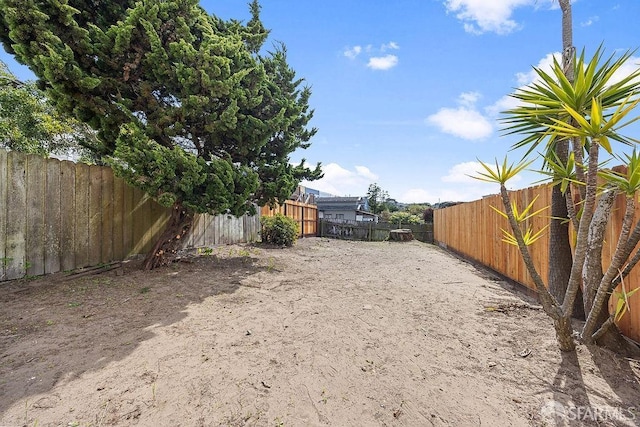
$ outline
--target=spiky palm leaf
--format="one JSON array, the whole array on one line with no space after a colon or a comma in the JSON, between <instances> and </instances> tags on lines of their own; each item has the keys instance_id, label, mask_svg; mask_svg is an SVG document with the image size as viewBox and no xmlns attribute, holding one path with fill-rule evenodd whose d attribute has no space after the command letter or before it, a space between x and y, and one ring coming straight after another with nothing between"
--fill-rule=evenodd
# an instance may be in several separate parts
<instances>
[{"instance_id":1,"label":"spiky palm leaf","mask_svg":"<svg viewBox=\"0 0 640 427\"><path fill-rule=\"evenodd\" d=\"M626 115L628 107L633 108L640 93L640 68L617 81L612 80L615 74L635 52L628 51L616 59L612 56L603 61L603 48L599 47L590 62L585 62L584 50L574 61L574 81L570 82L564 74L562 66L555 58L550 74L539 68L534 69L540 80L524 88L519 89L511 96L521 102L519 106L504 112L506 116L502 121L506 126L504 130L505 135L518 134L524 137L513 145L513 149L526 148L525 157L535 151L541 144L545 142L545 153L553 150L557 141L576 136L581 136L583 144L588 142L588 138L594 134L574 131L576 127L583 127L584 123L574 126L574 130L562 127L561 123L569 123L572 118L592 118L588 126L593 131L596 124L610 123L613 116ZM638 141L626 136L620 135L617 131L621 126L616 126L618 119L609 128L604 142L607 149L609 139L630 145Z\"/></svg>"}]
</instances>

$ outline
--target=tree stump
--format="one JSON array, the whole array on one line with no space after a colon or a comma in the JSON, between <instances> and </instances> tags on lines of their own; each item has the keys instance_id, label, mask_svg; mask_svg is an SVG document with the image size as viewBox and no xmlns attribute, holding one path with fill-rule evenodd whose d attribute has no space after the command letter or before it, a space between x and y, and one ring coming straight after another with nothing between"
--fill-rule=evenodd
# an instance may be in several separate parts
<instances>
[{"instance_id":1,"label":"tree stump","mask_svg":"<svg viewBox=\"0 0 640 427\"><path fill-rule=\"evenodd\" d=\"M394 230L390 230L389 239L393 241L409 241L414 239L414 237L411 229L396 229Z\"/></svg>"}]
</instances>

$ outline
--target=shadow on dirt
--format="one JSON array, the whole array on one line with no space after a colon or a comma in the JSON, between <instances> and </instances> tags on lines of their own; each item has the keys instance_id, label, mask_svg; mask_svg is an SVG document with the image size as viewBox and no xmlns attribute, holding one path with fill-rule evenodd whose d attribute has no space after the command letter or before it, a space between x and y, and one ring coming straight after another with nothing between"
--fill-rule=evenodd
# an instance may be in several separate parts
<instances>
[{"instance_id":1,"label":"shadow on dirt","mask_svg":"<svg viewBox=\"0 0 640 427\"><path fill-rule=\"evenodd\" d=\"M561 360L553 380L549 382L545 380L553 394L553 400L545 404L541 410L552 425L564 426L573 425L613 425L606 423L616 422L620 425L640 425L640 382L637 375L634 371L634 367L640 367L640 359L624 357L599 346L579 346L588 352L596 368L589 368L589 373L601 377L614 393L600 396L608 403L604 406L595 405L588 397L594 393L585 384L585 367L581 366L579 355L574 352L560 352ZM461 259L474 266L479 276L498 285L502 289L541 311L536 292L484 266L462 257ZM498 305L496 311L507 311L520 308L516 305L503 307ZM576 320L575 328L579 330L582 326L582 321Z\"/></svg>"},{"instance_id":2,"label":"shadow on dirt","mask_svg":"<svg viewBox=\"0 0 640 427\"><path fill-rule=\"evenodd\" d=\"M629 412L628 416L634 415L636 423L640 422L640 400L637 399L640 395L640 385L632 367L632 363L640 367L640 360L627 358L615 355L608 350L595 346L589 346L590 355L595 365L597 366L602 377L609 385L616 395L618 399L610 398L610 406L621 406L622 413ZM616 402L619 400L622 404Z\"/></svg>"},{"instance_id":3,"label":"shadow on dirt","mask_svg":"<svg viewBox=\"0 0 640 427\"><path fill-rule=\"evenodd\" d=\"M188 315L188 306L202 302L208 297L232 294L239 288L244 279L270 267L259 265L251 250L223 248L222 252L187 259L149 272L141 271L139 262L125 263L123 269L76 278L70 275L58 274L31 280L19 280L0 284L0 414L20 399L51 391L57 383L70 381L88 371L99 370L111 362L125 358L143 342L155 336L154 328L178 323ZM47 405L37 399L33 405Z\"/></svg>"},{"instance_id":4,"label":"shadow on dirt","mask_svg":"<svg viewBox=\"0 0 640 427\"><path fill-rule=\"evenodd\" d=\"M562 423L567 421L566 418L567 412L570 408L579 407L587 407L590 405L588 395L585 387L579 360L575 352L560 352L561 358L561 362L552 383L555 408L558 412L550 414L554 416L557 425L563 425ZM567 393L571 390L571 394Z\"/></svg>"},{"instance_id":5,"label":"shadow on dirt","mask_svg":"<svg viewBox=\"0 0 640 427\"><path fill-rule=\"evenodd\" d=\"M625 359L597 346L585 346L598 370L599 376L606 381L614 394L610 396L601 395L606 401L605 406L594 404L589 398L590 391L586 388L579 359L575 352L566 352L561 353L562 360L551 385L554 398L553 402L548 402L543 409L553 425L613 425L636 425L640 416L637 397L640 390L640 385L630 363L639 363L629 359Z\"/></svg>"}]
</instances>

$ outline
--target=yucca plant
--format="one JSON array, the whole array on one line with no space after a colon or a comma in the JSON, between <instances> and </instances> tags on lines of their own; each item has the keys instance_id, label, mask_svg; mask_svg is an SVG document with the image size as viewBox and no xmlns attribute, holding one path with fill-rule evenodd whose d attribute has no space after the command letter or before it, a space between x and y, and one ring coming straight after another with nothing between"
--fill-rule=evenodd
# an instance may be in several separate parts
<instances>
[{"instance_id":1,"label":"yucca plant","mask_svg":"<svg viewBox=\"0 0 640 427\"><path fill-rule=\"evenodd\" d=\"M625 343L615 325L617 312L609 316L607 304L614 289L640 259L640 253L631 255L640 238L640 223L633 224L636 191L640 188L640 159L634 150L631 154L616 156L615 142L621 143L620 147L635 145L639 141L620 133L621 129L639 119L630 115L640 101L640 69L618 79L616 74L631 57L633 52L627 52L620 56L603 59L603 51L600 47L589 61L585 60L584 52L574 59L573 80L568 80L560 63L555 60L550 73L535 68L539 80L513 94L520 102L518 107L505 112L506 133L524 137L513 148L525 149L525 159L540 151L543 162L543 172L551 176L565 194L576 188L580 194L580 205L574 206L572 197L567 197L569 217L576 230L571 270L566 292L562 301L553 296L535 267L527 248L541 231L521 228L522 218L529 217L532 204L519 211L511 202L505 183L529 163L525 161L511 167L507 160L494 168L483 163L484 171L476 178L500 184L505 211L500 213L508 218L511 228L505 241L518 246L528 270L533 279L545 312L553 319L559 346L564 352L575 349L571 317L579 288L583 287L586 322L579 334L584 343L602 342L623 351ZM602 270L602 255L603 235L615 198L619 193L626 196L626 213L613 257L606 271ZM626 164L624 171L606 169L599 161L602 150ZM556 145L561 141L569 142L570 154L564 159L557 155ZM628 298L635 291L631 290L623 295Z\"/></svg>"}]
</instances>

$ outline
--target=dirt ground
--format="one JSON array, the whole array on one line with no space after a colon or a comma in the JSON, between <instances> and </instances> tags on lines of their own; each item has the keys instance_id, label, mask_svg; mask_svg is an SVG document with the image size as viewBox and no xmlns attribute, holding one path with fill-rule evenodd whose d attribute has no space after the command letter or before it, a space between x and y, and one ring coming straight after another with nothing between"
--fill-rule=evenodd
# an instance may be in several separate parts
<instances>
[{"instance_id":1,"label":"dirt ground","mask_svg":"<svg viewBox=\"0 0 640 427\"><path fill-rule=\"evenodd\" d=\"M558 352L550 322L536 304L501 280L432 245L416 242L353 242L311 238L285 249L246 245L222 246L166 268L143 273L133 261L120 269L79 277L66 274L0 284L0 426L459 426L640 425L640 363L581 345L573 356Z\"/></svg>"}]
</instances>

